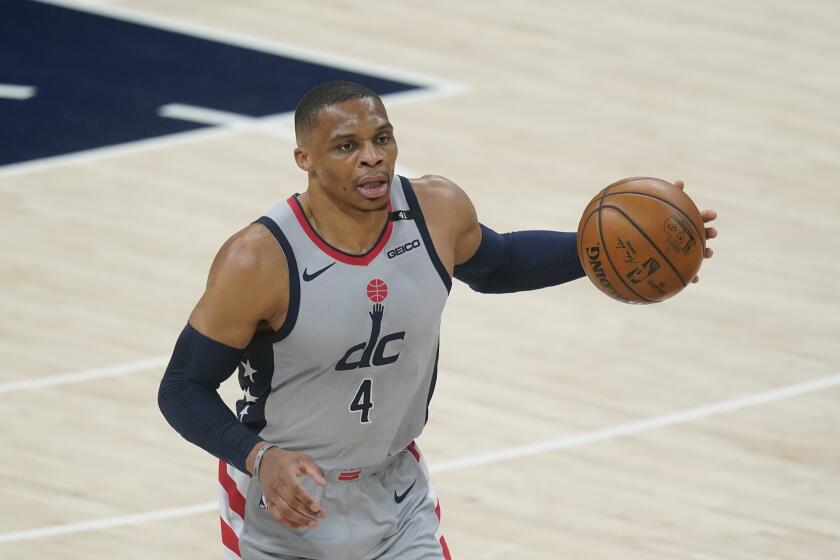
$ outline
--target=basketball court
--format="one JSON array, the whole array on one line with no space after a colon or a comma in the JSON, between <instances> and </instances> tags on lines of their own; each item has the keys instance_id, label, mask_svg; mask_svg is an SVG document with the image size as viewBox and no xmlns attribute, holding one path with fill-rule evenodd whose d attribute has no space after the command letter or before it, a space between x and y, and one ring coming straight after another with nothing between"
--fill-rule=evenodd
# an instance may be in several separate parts
<instances>
[{"instance_id":1,"label":"basketball court","mask_svg":"<svg viewBox=\"0 0 840 560\"><path fill-rule=\"evenodd\" d=\"M428 458L453 559L840 559L840 311L839 278L840 177L840 6L828 1L644 2L328 2L104 0L7 1L0 9L0 80L0 425L5 458L0 465L0 559L221 558L215 459L184 441L166 423L156 406L157 387L175 341L203 287L211 259L227 237L306 184L292 159L294 102L311 81L349 76L382 90L400 148L399 171L410 177L431 173L447 176L469 193L483 222L498 231L534 229L574 230L589 198L606 185L631 175L681 179L698 206L719 211L715 257L700 270L701 282L663 304L633 307L610 300L587 280L541 291L501 296L476 294L456 280L443 319L439 376L429 422L419 444ZM229 405L241 396L234 377L221 390Z\"/></svg>"}]
</instances>

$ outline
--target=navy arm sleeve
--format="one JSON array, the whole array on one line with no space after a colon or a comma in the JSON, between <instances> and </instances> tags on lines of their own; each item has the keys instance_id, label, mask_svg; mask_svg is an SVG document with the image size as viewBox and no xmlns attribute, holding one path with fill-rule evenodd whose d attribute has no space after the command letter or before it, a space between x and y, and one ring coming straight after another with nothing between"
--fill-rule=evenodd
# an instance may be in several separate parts
<instances>
[{"instance_id":1,"label":"navy arm sleeve","mask_svg":"<svg viewBox=\"0 0 840 560\"><path fill-rule=\"evenodd\" d=\"M585 276L577 251L576 233L545 231L524 231L500 234L481 224L482 240L474 256L454 269L454 277L468 284L473 290L484 293L508 293L538 289L563 283Z\"/></svg>"},{"instance_id":2,"label":"navy arm sleeve","mask_svg":"<svg viewBox=\"0 0 840 560\"><path fill-rule=\"evenodd\" d=\"M247 454L262 439L240 423L218 394L217 390L221 383L230 376L239 364L245 351L217 342L205 336L187 324L176 342L172 357L161 382L158 394L158 406L169 424L185 438L215 456L230 463L243 472L247 472L245 465Z\"/></svg>"}]
</instances>

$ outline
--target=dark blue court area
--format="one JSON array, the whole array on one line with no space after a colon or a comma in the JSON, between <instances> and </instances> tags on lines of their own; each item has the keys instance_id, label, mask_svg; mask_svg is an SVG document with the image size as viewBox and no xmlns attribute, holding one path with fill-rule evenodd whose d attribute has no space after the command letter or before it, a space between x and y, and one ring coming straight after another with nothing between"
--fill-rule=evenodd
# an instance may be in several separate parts
<instances>
[{"instance_id":1,"label":"dark blue court area","mask_svg":"<svg viewBox=\"0 0 840 560\"><path fill-rule=\"evenodd\" d=\"M14 163L193 130L207 125L157 116L161 105L180 103L257 117L292 111L298 99L311 87L325 80L344 79L360 82L382 95L420 88L414 84L402 83L168 31L75 10L27 0L0 0L0 165ZM35 95L25 99L2 94L4 84L32 86Z\"/></svg>"}]
</instances>

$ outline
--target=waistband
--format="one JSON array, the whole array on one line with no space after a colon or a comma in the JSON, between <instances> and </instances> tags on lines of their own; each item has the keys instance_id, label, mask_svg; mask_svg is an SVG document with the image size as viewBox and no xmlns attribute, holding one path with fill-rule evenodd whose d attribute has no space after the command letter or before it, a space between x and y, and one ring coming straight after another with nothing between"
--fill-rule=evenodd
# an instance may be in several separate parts
<instances>
[{"instance_id":1,"label":"waistband","mask_svg":"<svg viewBox=\"0 0 840 560\"><path fill-rule=\"evenodd\" d=\"M415 443L413 440L404 450L388 458L384 461L377 465L359 468L339 469L331 469L323 471L324 478L329 482L349 482L359 480L368 477L384 470L396 461L404 451L409 451L419 461L419 453L416 449Z\"/></svg>"},{"instance_id":2,"label":"waistband","mask_svg":"<svg viewBox=\"0 0 840 560\"><path fill-rule=\"evenodd\" d=\"M395 462L401 453L399 453L390 457L385 461L377 465L360 468L323 470L323 474L325 479L329 482L347 482L359 480L370 476L382 471Z\"/></svg>"}]
</instances>

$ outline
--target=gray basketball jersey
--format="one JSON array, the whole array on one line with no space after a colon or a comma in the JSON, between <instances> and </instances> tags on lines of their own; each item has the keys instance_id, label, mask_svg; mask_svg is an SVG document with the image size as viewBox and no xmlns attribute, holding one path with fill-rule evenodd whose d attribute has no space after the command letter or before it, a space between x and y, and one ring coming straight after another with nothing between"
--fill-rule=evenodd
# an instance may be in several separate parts
<instances>
[{"instance_id":1,"label":"gray basketball jersey","mask_svg":"<svg viewBox=\"0 0 840 560\"><path fill-rule=\"evenodd\" d=\"M267 441L278 443L282 448L310 454L323 469L352 469L377 465L403 450L422 431L436 381L440 319L452 282L435 251L410 181L397 175L391 186L388 221L373 249L361 256L347 254L325 243L308 222L296 197L289 198L257 221L271 231L285 252L290 278L290 299L287 319L277 332L256 335L238 372L244 396L237 404L237 417Z\"/></svg>"}]
</instances>

